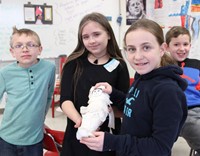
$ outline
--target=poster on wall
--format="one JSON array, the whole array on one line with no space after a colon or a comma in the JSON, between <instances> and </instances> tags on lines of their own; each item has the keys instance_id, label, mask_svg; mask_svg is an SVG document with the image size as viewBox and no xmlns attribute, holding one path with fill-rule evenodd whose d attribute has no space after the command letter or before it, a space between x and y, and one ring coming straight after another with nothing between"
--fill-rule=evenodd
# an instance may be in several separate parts
<instances>
[{"instance_id":1,"label":"poster on wall","mask_svg":"<svg viewBox=\"0 0 200 156\"><path fill-rule=\"evenodd\" d=\"M167 1L163 0L154 0L153 3L148 3L147 7L146 18L148 18L154 20L158 23L159 23L165 33L171 28L174 26L181 26L186 28L190 31L192 44L191 46L190 53L189 57L193 58L197 58L200 59L200 53L198 52L200 48L200 20L200 0L171 0Z\"/></svg>"},{"instance_id":2,"label":"poster on wall","mask_svg":"<svg viewBox=\"0 0 200 156\"><path fill-rule=\"evenodd\" d=\"M28 4L24 4L24 18L25 24L52 24L53 22L53 15L52 6L44 4L45 5L33 5L29 3Z\"/></svg>"},{"instance_id":3,"label":"poster on wall","mask_svg":"<svg viewBox=\"0 0 200 156\"><path fill-rule=\"evenodd\" d=\"M146 16L146 0L126 0L126 25L130 25L134 22L139 19L145 18Z\"/></svg>"}]
</instances>

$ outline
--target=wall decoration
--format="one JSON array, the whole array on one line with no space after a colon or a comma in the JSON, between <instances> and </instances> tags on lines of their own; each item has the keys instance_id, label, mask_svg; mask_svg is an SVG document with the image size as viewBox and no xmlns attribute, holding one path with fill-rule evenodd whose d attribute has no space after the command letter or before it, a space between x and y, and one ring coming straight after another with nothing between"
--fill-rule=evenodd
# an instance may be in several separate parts
<instances>
[{"instance_id":1,"label":"wall decoration","mask_svg":"<svg viewBox=\"0 0 200 156\"><path fill-rule=\"evenodd\" d=\"M53 15L52 6L48 5L47 6L45 2L44 5L35 5L34 3L34 5L29 2L27 3L29 4L24 4L24 18L25 24L52 24L53 22Z\"/></svg>"},{"instance_id":2,"label":"wall decoration","mask_svg":"<svg viewBox=\"0 0 200 156\"><path fill-rule=\"evenodd\" d=\"M146 16L146 0L126 0L126 23L127 25L131 25L134 22L139 19L145 18Z\"/></svg>"},{"instance_id":3,"label":"wall decoration","mask_svg":"<svg viewBox=\"0 0 200 156\"><path fill-rule=\"evenodd\" d=\"M24 5L24 19L26 24L34 24L36 20L35 13L35 7L31 5L30 4L29 2L27 5Z\"/></svg>"},{"instance_id":4,"label":"wall decoration","mask_svg":"<svg viewBox=\"0 0 200 156\"><path fill-rule=\"evenodd\" d=\"M52 12L52 7L50 6L45 6L44 9L44 21L47 23L45 24L49 23L47 24L52 24L53 19Z\"/></svg>"}]
</instances>

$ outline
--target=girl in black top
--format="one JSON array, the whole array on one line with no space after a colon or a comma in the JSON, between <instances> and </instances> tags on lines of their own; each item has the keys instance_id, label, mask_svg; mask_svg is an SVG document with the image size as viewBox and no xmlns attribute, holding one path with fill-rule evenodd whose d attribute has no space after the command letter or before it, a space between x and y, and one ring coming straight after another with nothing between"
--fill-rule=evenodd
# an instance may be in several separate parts
<instances>
[{"instance_id":1,"label":"girl in black top","mask_svg":"<svg viewBox=\"0 0 200 156\"><path fill-rule=\"evenodd\" d=\"M92 13L85 16L81 21L79 26L78 39L78 43L76 48L68 58L63 70L61 84L61 96L60 100L62 109L67 116L67 126L62 149L61 156L114 156L116 152L98 152L91 150L86 146L82 144L76 139L76 135L77 129L81 124L80 107L88 105L88 97L90 88L99 82L108 82L114 87L120 90L125 93L127 93L129 86L129 75L126 63L123 59L121 52L118 46L112 29L106 17L99 13ZM108 121L107 119L100 129L103 131L109 131L108 125Z\"/></svg>"}]
</instances>

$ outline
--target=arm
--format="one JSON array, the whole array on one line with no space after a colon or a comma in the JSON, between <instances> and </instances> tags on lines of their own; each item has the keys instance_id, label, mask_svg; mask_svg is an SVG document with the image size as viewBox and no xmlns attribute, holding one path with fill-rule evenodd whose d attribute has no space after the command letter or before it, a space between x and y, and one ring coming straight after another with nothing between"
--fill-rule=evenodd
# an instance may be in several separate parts
<instances>
[{"instance_id":1,"label":"arm","mask_svg":"<svg viewBox=\"0 0 200 156\"><path fill-rule=\"evenodd\" d=\"M126 94L127 93L130 86L130 79L129 72L127 66L125 62L121 60L120 62L121 62L119 66L118 73L118 75L116 84L114 88L116 88L116 89L121 91Z\"/></svg>"},{"instance_id":2,"label":"arm","mask_svg":"<svg viewBox=\"0 0 200 156\"><path fill-rule=\"evenodd\" d=\"M61 108L63 111L67 116L67 117L75 123L75 127L79 127L81 123L81 117L79 113L75 107L73 102L74 98L73 96L74 92L73 83L73 76L76 66L75 62L73 61L74 62L70 62L64 66L63 70L62 77L60 85L61 86L60 95L60 104Z\"/></svg>"},{"instance_id":3,"label":"arm","mask_svg":"<svg viewBox=\"0 0 200 156\"><path fill-rule=\"evenodd\" d=\"M162 88L168 88L164 90L160 88L155 90L155 97L152 106L153 113L152 124L152 133L148 136L135 136L130 134L118 135L113 135L109 133L95 133L95 138L83 138L80 142L85 144L90 148L94 150L101 151L108 151L110 150L115 151L119 151L123 155L128 155L128 154L145 156L146 155L169 155L172 147L178 136L184 120L186 116L185 117L186 107L186 101L185 96L183 92L179 90L177 90L177 86L162 86Z\"/></svg>"},{"instance_id":4,"label":"arm","mask_svg":"<svg viewBox=\"0 0 200 156\"><path fill-rule=\"evenodd\" d=\"M61 107L63 111L67 116L68 118L72 120L75 124L75 126L73 127L78 128L81 124L82 119L81 116L74 106L73 102L68 100L66 101L64 101L61 106Z\"/></svg>"},{"instance_id":5,"label":"arm","mask_svg":"<svg viewBox=\"0 0 200 156\"><path fill-rule=\"evenodd\" d=\"M152 113L152 132L147 136L134 136L129 134L118 136L114 136L109 134L105 135L104 146L104 150L117 150L121 152L121 153L125 155L130 152L136 155L166 155L170 153L171 149L179 134L184 120L185 120L187 108L186 101L184 93L180 90L178 86L174 85L174 86L167 84L165 85L167 86L157 87L152 91L154 97L151 105Z\"/></svg>"},{"instance_id":6,"label":"arm","mask_svg":"<svg viewBox=\"0 0 200 156\"><path fill-rule=\"evenodd\" d=\"M120 63L119 67L118 68L118 72L116 84L113 85L114 88L120 91L125 94L127 94L130 84L130 78L127 66L125 62L126 61L121 60ZM121 114L124 107L124 104L125 100L121 101L121 99L120 98L118 99L115 97L122 97L118 95L116 96L111 96L111 101L113 101L113 105L112 106L115 113L115 116L121 117L123 115ZM123 97L124 99L126 98L124 97ZM117 102L114 102L115 101Z\"/></svg>"},{"instance_id":7,"label":"arm","mask_svg":"<svg viewBox=\"0 0 200 156\"><path fill-rule=\"evenodd\" d=\"M5 83L2 73L0 71L0 85L1 83L0 88L0 102L2 98L5 91Z\"/></svg>"},{"instance_id":8,"label":"arm","mask_svg":"<svg viewBox=\"0 0 200 156\"><path fill-rule=\"evenodd\" d=\"M54 91L55 77L55 71L56 69L54 65L51 69L52 69L50 76L50 79L48 89L48 95L47 99L48 97L47 102L46 109L45 113L46 115L48 111L52 101L52 96Z\"/></svg>"}]
</instances>

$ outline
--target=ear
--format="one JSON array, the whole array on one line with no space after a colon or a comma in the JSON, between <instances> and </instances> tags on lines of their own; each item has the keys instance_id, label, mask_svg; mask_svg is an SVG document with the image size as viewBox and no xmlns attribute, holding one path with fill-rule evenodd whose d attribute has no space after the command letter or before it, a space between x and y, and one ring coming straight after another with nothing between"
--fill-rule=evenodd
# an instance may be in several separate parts
<instances>
[{"instance_id":1,"label":"ear","mask_svg":"<svg viewBox=\"0 0 200 156\"><path fill-rule=\"evenodd\" d=\"M166 50L167 51L169 52L170 50L169 51L169 46L166 42L165 44Z\"/></svg>"},{"instance_id":2,"label":"ear","mask_svg":"<svg viewBox=\"0 0 200 156\"><path fill-rule=\"evenodd\" d=\"M38 54L41 55L43 48L41 45L39 48L39 50Z\"/></svg>"},{"instance_id":3,"label":"ear","mask_svg":"<svg viewBox=\"0 0 200 156\"><path fill-rule=\"evenodd\" d=\"M161 44L163 45L160 46L160 50L161 58L163 56L167 49L167 44L165 42Z\"/></svg>"},{"instance_id":4,"label":"ear","mask_svg":"<svg viewBox=\"0 0 200 156\"><path fill-rule=\"evenodd\" d=\"M15 58L15 53L13 49L11 48L10 47L10 52L13 57Z\"/></svg>"},{"instance_id":5,"label":"ear","mask_svg":"<svg viewBox=\"0 0 200 156\"><path fill-rule=\"evenodd\" d=\"M191 47L191 42L190 44L190 49Z\"/></svg>"}]
</instances>

